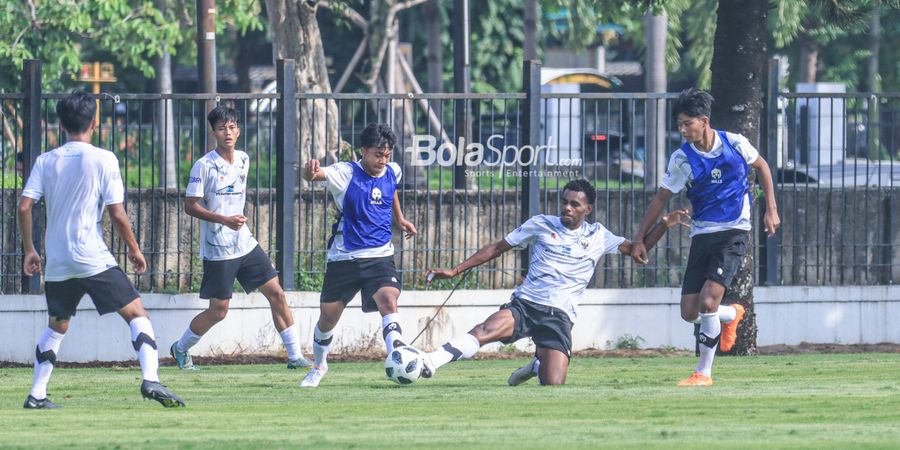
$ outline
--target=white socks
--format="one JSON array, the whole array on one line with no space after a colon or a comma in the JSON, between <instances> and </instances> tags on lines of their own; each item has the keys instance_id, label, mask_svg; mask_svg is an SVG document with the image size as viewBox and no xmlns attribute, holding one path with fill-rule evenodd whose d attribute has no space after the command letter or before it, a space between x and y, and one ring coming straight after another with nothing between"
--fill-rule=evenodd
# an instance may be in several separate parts
<instances>
[{"instance_id":1,"label":"white socks","mask_svg":"<svg viewBox=\"0 0 900 450\"><path fill-rule=\"evenodd\" d=\"M720 305L718 308L718 312L719 320L723 323L729 323L733 321L736 317L736 310L733 306L725 305Z\"/></svg>"},{"instance_id":2,"label":"white socks","mask_svg":"<svg viewBox=\"0 0 900 450\"><path fill-rule=\"evenodd\" d=\"M700 328L699 343L700 356L695 372L701 373L706 376L711 376L711 370L713 361L720 337L721 331L721 323L718 313L715 312L711 313L700 313Z\"/></svg>"},{"instance_id":3,"label":"white socks","mask_svg":"<svg viewBox=\"0 0 900 450\"><path fill-rule=\"evenodd\" d=\"M289 360L294 360L299 358L302 356L299 343L299 334L297 325L293 324L278 333L280 334L287 352Z\"/></svg>"},{"instance_id":4,"label":"white socks","mask_svg":"<svg viewBox=\"0 0 900 450\"><path fill-rule=\"evenodd\" d=\"M436 369L452 361L463 359L468 359L474 356L480 348L480 344L476 338L470 334L466 333L455 337L446 343L440 348L428 354Z\"/></svg>"},{"instance_id":5,"label":"white socks","mask_svg":"<svg viewBox=\"0 0 900 450\"><path fill-rule=\"evenodd\" d=\"M387 353L389 354L393 351L395 347L406 345L403 341L402 332L399 322L399 313L391 313L382 317L382 330L383 336L386 346Z\"/></svg>"},{"instance_id":6,"label":"white socks","mask_svg":"<svg viewBox=\"0 0 900 450\"><path fill-rule=\"evenodd\" d=\"M176 349L181 352L188 352L190 348L198 343L202 336L198 335L193 332L189 326L176 344Z\"/></svg>"},{"instance_id":7,"label":"white socks","mask_svg":"<svg viewBox=\"0 0 900 450\"><path fill-rule=\"evenodd\" d=\"M157 346L155 341L155 337L150 320L146 317L136 317L129 324L131 331L131 337L133 346L138 355L142 373L142 379L159 383L158 371L159 363Z\"/></svg>"},{"instance_id":8,"label":"white socks","mask_svg":"<svg viewBox=\"0 0 900 450\"><path fill-rule=\"evenodd\" d=\"M326 332L320 331L318 324L317 324L314 331L313 354L314 352L314 366L321 369L327 368L327 354L333 338L333 330Z\"/></svg>"},{"instance_id":9,"label":"white socks","mask_svg":"<svg viewBox=\"0 0 900 450\"><path fill-rule=\"evenodd\" d=\"M47 387L56 359L61 343L65 335L57 332L48 327L39 339L36 348L36 353L34 367L34 375L33 384L30 395L36 399L41 400L47 398Z\"/></svg>"}]
</instances>

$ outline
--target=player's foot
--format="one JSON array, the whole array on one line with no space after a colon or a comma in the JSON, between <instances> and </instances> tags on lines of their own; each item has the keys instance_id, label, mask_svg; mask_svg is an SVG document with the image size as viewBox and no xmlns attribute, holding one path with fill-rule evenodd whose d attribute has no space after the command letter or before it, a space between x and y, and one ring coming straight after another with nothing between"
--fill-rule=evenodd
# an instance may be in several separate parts
<instances>
[{"instance_id":1,"label":"player's foot","mask_svg":"<svg viewBox=\"0 0 900 450\"><path fill-rule=\"evenodd\" d=\"M164 406L168 408L181 406L184 407L185 405L184 401L178 396L172 392L165 386L158 382L143 380L140 390L143 397L146 399L156 400Z\"/></svg>"},{"instance_id":2,"label":"player's foot","mask_svg":"<svg viewBox=\"0 0 900 450\"><path fill-rule=\"evenodd\" d=\"M287 363L287 369L293 369L304 368L312 366L312 362L306 358L302 354L296 359L289 359Z\"/></svg>"},{"instance_id":3,"label":"player's foot","mask_svg":"<svg viewBox=\"0 0 900 450\"><path fill-rule=\"evenodd\" d=\"M305 377L300 383L300 387L317 387L320 383L322 379L328 371L327 366L320 368L314 365Z\"/></svg>"},{"instance_id":4,"label":"player's foot","mask_svg":"<svg viewBox=\"0 0 900 450\"><path fill-rule=\"evenodd\" d=\"M713 386L713 381L711 377L703 375L704 374L698 372L694 372L691 376L686 379L679 382L678 386L682 387L703 386Z\"/></svg>"},{"instance_id":5,"label":"player's foot","mask_svg":"<svg viewBox=\"0 0 900 450\"><path fill-rule=\"evenodd\" d=\"M535 376L534 370L534 366L537 360L535 357L529 363L524 366L517 369L512 373L508 379L508 384L511 386L516 386L521 384Z\"/></svg>"},{"instance_id":6,"label":"player's foot","mask_svg":"<svg viewBox=\"0 0 900 450\"><path fill-rule=\"evenodd\" d=\"M37 399L29 394L23 406L26 409L55 409L62 408L62 406L52 402L47 398Z\"/></svg>"},{"instance_id":7,"label":"player's foot","mask_svg":"<svg viewBox=\"0 0 900 450\"><path fill-rule=\"evenodd\" d=\"M745 313L745 308L741 305L736 303L730 306L734 307L736 312L735 317L732 321L726 324L722 324L721 336L720 340L719 347L722 352L726 352L730 351L736 341L737 335L737 328Z\"/></svg>"},{"instance_id":8,"label":"player's foot","mask_svg":"<svg viewBox=\"0 0 900 450\"><path fill-rule=\"evenodd\" d=\"M170 348L170 353L173 358L180 369L185 370L200 370L193 364L191 355L187 352L182 352L177 349L177 342L172 344Z\"/></svg>"},{"instance_id":9,"label":"player's foot","mask_svg":"<svg viewBox=\"0 0 900 450\"><path fill-rule=\"evenodd\" d=\"M433 377L434 373L436 372L436 368L433 363L429 354L425 352L421 352L422 358L421 357L423 366L421 371L420 376L424 378L429 378Z\"/></svg>"}]
</instances>

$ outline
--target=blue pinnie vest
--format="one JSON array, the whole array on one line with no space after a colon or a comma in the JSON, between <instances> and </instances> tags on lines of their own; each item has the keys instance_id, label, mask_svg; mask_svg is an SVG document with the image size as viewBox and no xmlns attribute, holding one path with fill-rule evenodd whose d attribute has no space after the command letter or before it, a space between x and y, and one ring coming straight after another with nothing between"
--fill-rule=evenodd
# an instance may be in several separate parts
<instances>
[{"instance_id":1,"label":"blue pinnie vest","mask_svg":"<svg viewBox=\"0 0 900 450\"><path fill-rule=\"evenodd\" d=\"M337 234L338 223L343 219L343 234L344 247L348 250L354 250L380 247L391 241L392 209L392 204L397 183L396 175L390 165L386 166L385 174L380 177L372 177L358 164L352 163L353 174L351 180L343 199L342 213L338 220L333 226L333 233Z\"/></svg>"},{"instance_id":2,"label":"blue pinnie vest","mask_svg":"<svg viewBox=\"0 0 900 450\"><path fill-rule=\"evenodd\" d=\"M692 171L693 180L689 185L686 193L692 205L694 220L714 222L730 222L739 218L742 211L744 195L749 192L749 183L747 178L748 166L741 154L730 144L724 131L716 131L723 145L722 154L715 158L707 158L699 155L689 143L685 142L680 148L686 155Z\"/></svg>"}]
</instances>

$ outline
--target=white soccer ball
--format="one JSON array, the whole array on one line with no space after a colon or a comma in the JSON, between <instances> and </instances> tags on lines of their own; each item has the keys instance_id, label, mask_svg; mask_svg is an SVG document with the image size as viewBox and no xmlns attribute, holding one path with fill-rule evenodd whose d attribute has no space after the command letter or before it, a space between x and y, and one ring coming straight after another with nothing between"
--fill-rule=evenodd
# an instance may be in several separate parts
<instances>
[{"instance_id":1,"label":"white soccer ball","mask_svg":"<svg viewBox=\"0 0 900 450\"><path fill-rule=\"evenodd\" d=\"M411 384L418 380L420 377L423 366L422 356L421 352L414 348L407 346L397 348L390 353L386 359L384 365L387 378L395 383L403 385Z\"/></svg>"}]
</instances>

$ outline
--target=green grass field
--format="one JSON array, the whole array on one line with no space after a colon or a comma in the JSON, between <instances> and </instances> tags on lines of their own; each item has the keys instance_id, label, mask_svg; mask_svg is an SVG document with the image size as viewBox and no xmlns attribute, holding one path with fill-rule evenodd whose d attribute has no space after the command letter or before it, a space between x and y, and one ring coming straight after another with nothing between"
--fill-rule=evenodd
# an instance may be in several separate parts
<instances>
[{"instance_id":1,"label":"green grass field","mask_svg":"<svg viewBox=\"0 0 900 450\"><path fill-rule=\"evenodd\" d=\"M187 409L165 409L156 403L142 400L138 392L140 374L137 369L56 369L50 385L51 398L65 406L63 410L25 410L21 408L31 382L31 369L0 369L0 447L135 448L293 448L297 447L380 448L394 447L565 448L629 447L884 448L900 446L900 354L867 354L718 358L713 388L675 388L675 382L688 375L696 360L686 357L574 359L566 386L541 387L532 382L514 388L505 385L507 374L527 360L487 360L459 362L443 367L433 379L400 388L384 379L380 363L333 363L322 387L302 390L297 384L305 371L291 372L281 365L209 366L198 372L180 372L169 366L161 369L162 380L187 400Z\"/></svg>"}]
</instances>

